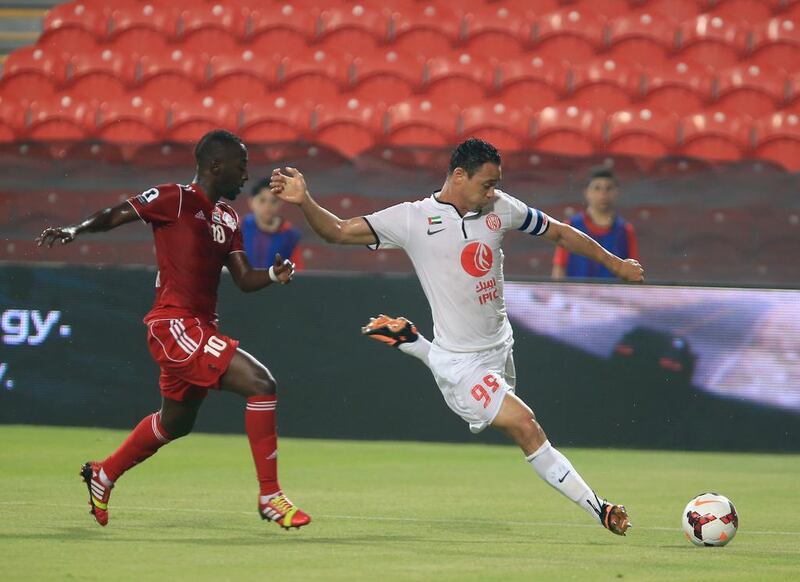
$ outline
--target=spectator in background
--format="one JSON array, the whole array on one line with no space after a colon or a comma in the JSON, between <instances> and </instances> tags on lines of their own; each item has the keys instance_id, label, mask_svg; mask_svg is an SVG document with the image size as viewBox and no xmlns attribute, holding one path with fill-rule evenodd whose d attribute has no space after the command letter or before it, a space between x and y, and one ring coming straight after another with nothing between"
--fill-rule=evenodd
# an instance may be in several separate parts
<instances>
[{"instance_id":1,"label":"spectator in background","mask_svg":"<svg viewBox=\"0 0 800 582\"><path fill-rule=\"evenodd\" d=\"M301 232L287 220L280 216L279 212L283 202L271 193L269 185L271 179L267 176L255 184L251 191L251 197L249 203L251 212L242 221L242 232L245 251L252 266L259 268L268 268L273 265L276 253L287 258L295 264L298 271L302 268L302 261L300 249L298 243L301 236Z\"/></svg>"},{"instance_id":2,"label":"spectator in background","mask_svg":"<svg viewBox=\"0 0 800 582\"><path fill-rule=\"evenodd\" d=\"M600 166L591 169L588 176L585 194L587 205L585 211L576 214L566 222L578 230L590 236L608 251L622 258L639 260L637 242L633 226L617 214L616 203L619 191L619 184L611 168ZM552 276L555 280L567 277L604 278L616 278L605 266L584 257L570 252L560 245L554 253Z\"/></svg>"}]
</instances>

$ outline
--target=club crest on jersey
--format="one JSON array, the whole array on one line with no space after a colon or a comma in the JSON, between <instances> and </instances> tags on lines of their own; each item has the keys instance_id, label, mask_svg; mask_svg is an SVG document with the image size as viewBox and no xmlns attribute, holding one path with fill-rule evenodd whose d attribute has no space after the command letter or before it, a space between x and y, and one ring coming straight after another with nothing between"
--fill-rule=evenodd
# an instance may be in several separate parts
<instances>
[{"instance_id":1,"label":"club crest on jersey","mask_svg":"<svg viewBox=\"0 0 800 582\"><path fill-rule=\"evenodd\" d=\"M471 276L480 278L487 274L491 270L493 263L493 254L491 248L486 244L479 242L471 242L462 249L461 256L461 263L464 270Z\"/></svg>"},{"instance_id":2,"label":"club crest on jersey","mask_svg":"<svg viewBox=\"0 0 800 582\"><path fill-rule=\"evenodd\" d=\"M491 213L486 216L486 224L489 229L493 231L497 231L501 228L502 224L500 217L496 213Z\"/></svg>"}]
</instances>

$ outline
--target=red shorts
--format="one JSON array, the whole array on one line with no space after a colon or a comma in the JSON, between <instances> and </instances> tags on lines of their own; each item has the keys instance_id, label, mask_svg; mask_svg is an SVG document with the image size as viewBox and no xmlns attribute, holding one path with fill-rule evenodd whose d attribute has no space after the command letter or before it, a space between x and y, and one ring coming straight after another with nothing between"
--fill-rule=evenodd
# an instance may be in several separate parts
<instances>
[{"instance_id":1,"label":"red shorts","mask_svg":"<svg viewBox=\"0 0 800 582\"><path fill-rule=\"evenodd\" d=\"M179 401L206 397L208 389L219 389L220 378L227 370L239 344L239 341L218 333L216 325L210 322L202 322L197 318L185 318L183 319L158 319L148 322L148 346L152 356L161 369L159 383L162 396Z\"/></svg>"}]
</instances>

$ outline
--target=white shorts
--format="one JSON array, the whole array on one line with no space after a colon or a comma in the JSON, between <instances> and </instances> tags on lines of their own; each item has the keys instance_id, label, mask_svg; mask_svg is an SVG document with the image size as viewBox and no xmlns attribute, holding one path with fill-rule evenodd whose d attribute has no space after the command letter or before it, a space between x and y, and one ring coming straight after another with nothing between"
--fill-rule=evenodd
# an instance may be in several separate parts
<instances>
[{"instance_id":1,"label":"white shorts","mask_svg":"<svg viewBox=\"0 0 800 582\"><path fill-rule=\"evenodd\" d=\"M479 352L451 352L432 343L429 355L429 364L439 388L448 406L469 424L471 432L478 433L491 424L499 411L506 392L514 393L516 378L513 357L513 337L496 348Z\"/></svg>"}]
</instances>

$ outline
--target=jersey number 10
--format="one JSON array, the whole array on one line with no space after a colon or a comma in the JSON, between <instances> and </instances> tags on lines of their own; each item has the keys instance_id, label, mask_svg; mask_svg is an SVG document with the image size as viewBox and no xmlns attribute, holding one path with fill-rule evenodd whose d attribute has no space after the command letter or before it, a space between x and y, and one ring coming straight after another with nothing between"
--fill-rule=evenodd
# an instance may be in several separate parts
<instances>
[{"instance_id":1,"label":"jersey number 10","mask_svg":"<svg viewBox=\"0 0 800 582\"><path fill-rule=\"evenodd\" d=\"M218 243L224 243L226 239L225 230L221 225L217 224L212 224L212 232L213 240Z\"/></svg>"}]
</instances>

